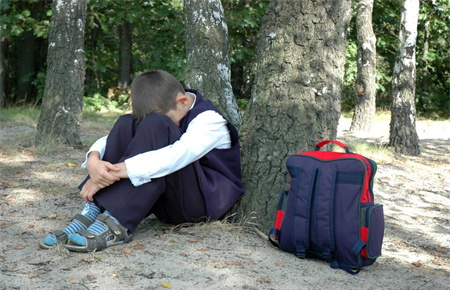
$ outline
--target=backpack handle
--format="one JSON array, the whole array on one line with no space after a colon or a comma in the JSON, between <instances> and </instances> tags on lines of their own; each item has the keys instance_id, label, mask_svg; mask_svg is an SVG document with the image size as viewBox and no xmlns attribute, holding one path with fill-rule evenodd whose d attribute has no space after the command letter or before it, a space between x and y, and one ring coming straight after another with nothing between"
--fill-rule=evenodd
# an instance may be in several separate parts
<instances>
[{"instance_id":1,"label":"backpack handle","mask_svg":"<svg viewBox=\"0 0 450 290\"><path fill-rule=\"evenodd\" d=\"M344 149L347 154L351 154L353 152L350 152L347 145L337 140L325 140L320 142L319 142L316 144L315 151L319 151L321 147L322 147L329 143L333 143L339 146Z\"/></svg>"}]
</instances>

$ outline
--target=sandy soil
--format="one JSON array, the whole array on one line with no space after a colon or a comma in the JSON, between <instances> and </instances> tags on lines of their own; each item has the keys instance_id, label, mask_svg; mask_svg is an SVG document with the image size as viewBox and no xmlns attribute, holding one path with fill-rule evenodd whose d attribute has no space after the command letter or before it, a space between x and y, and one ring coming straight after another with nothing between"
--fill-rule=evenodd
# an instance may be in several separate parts
<instances>
[{"instance_id":1,"label":"sandy soil","mask_svg":"<svg viewBox=\"0 0 450 290\"><path fill-rule=\"evenodd\" d=\"M87 174L78 166L84 155L83 151L66 152L62 151L51 157L38 154L35 149L17 140L17 133L31 132L35 129L15 124L1 124L0 137L0 289L258 289L444 289L450 286L450 123L422 121L417 124L421 143L422 155L418 157L399 156L386 149L358 153L365 154L378 162L378 168L374 188L376 202L384 204L386 228L382 255L373 266L364 268L360 274L353 276L342 271L331 269L327 263L315 260L300 260L273 247L254 230L249 227L218 223L188 227L169 227L153 219L145 219L136 232L134 241L126 245L114 247L101 252L84 254L71 253L64 249L40 250L37 243L49 230L61 228L82 208L75 185ZM368 144L384 144L388 137L388 121L379 121L371 134L349 133L350 119L340 119L339 139L350 143L356 140ZM12 141L17 149L10 150Z\"/></svg>"}]
</instances>

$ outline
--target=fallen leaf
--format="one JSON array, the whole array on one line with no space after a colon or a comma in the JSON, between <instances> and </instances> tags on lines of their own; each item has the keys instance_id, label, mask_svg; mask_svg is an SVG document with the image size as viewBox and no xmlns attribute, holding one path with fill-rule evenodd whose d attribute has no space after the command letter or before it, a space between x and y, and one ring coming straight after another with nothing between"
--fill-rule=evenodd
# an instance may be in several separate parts
<instances>
[{"instance_id":1,"label":"fallen leaf","mask_svg":"<svg viewBox=\"0 0 450 290\"><path fill-rule=\"evenodd\" d=\"M438 249L434 252L437 254L446 254L449 252L445 249L441 248L439 249Z\"/></svg>"},{"instance_id":2,"label":"fallen leaf","mask_svg":"<svg viewBox=\"0 0 450 290\"><path fill-rule=\"evenodd\" d=\"M143 250L145 248L144 245L140 244L136 244L135 246L134 244L134 248L135 248L139 250Z\"/></svg>"},{"instance_id":3,"label":"fallen leaf","mask_svg":"<svg viewBox=\"0 0 450 290\"><path fill-rule=\"evenodd\" d=\"M52 219L56 219L57 215L56 214L52 214L50 215L46 218Z\"/></svg>"},{"instance_id":4,"label":"fallen leaf","mask_svg":"<svg viewBox=\"0 0 450 290\"><path fill-rule=\"evenodd\" d=\"M130 252L132 252L130 248L125 248L121 251L123 251L123 253L128 255L132 253Z\"/></svg>"},{"instance_id":5,"label":"fallen leaf","mask_svg":"<svg viewBox=\"0 0 450 290\"><path fill-rule=\"evenodd\" d=\"M45 229L43 228L39 229L37 232L40 234L44 234L45 233Z\"/></svg>"},{"instance_id":6,"label":"fallen leaf","mask_svg":"<svg viewBox=\"0 0 450 290\"><path fill-rule=\"evenodd\" d=\"M34 228L36 226L32 224L30 224L29 223L28 228Z\"/></svg>"},{"instance_id":7,"label":"fallen leaf","mask_svg":"<svg viewBox=\"0 0 450 290\"><path fill-rule=\"evenodd\" d=\"M0 221L0 228L3 229L7 228L13 225L12 223L4 221Z\"/></svg>"},{"instance_id":8,"label":"fallen leaf","mask_svg":"<svg viewBox=\"0 0 450 290\"><path fill-rule=\"evenodd\" d=\"M247 265L253 265L256 263L252 261L244 263Z\"/></svg>"},{"instance_id":9,"label":"fallen leaf","mask_svg":"<svg viewBox=\"0 0 450 290\"><path fill-rule=\"evenodd\" d=\"M149 279L152 279L155 273L156 272L152 272L148 273L140 273L137 275L141 275Z\"/></svg>"},{"instance_id":10,"label":"fallen leaf","mask_svg":"<svg viewBox=\"0 0 450 290\"><path fill-rule=\"evenodd\" d=\"M170 283L166 282L162 282L159 284L165 288L172 289L172 285Z\"/></svg>"},{"instance_id":11,"label":"fallen leaf","mask_svg":"<svg viewBox=\"0 0 450 290\"><path fill-rule=\"evenodd\" d=\"M40 276L36 274L32 274L27 277L30 279L38 278Z\"/></svg>"},{"instance_id":12,"label":"fallen leaf","mask_svg":"<svg viewBox=\"0 0 450 290\"><path fill-rule=\"evenodd\" d=\"M399 241L395 241L394 244L398 246L404 246L407 245L403 242Z\"/></svg>"},{"instance_id":13,"label":"fallen leaf","mask_svg":"<svg viewBox=\"0 0 450 290\"><path fill-rule=\"evenodd\" d=\"M112 275L113 278L118 278L119 277L118 274L114 273Z\"/></svg>"},{"instance_id":14,"label":"fallen leaf","mask_svg":"<svg viewBox=\"0 0 450 290\"><path fill-rule=\"evenodd\" d=\"M200 239L188 239L188 242L193 243L198 243L203 241Z\"/></svg>"},{"instance_id":15,"label":"fallen leaf","mask_svg":"<svg viewBox=\"0 0 450 290\"><path fill-rule=\"evenodd\" d=\"M421 261L417 261L412 263L415 267L423 267L422 263L419 262Z\"/></svg>"},{"instance_id":16,"label":"fallen leaf","mask_svg":"<svg viewBox=\"0 0 450 290\"><path fill-rule=\"evenodd\" d=\"M180 253L179 255L183 257L187 257L189 255L185 253Z\"/></svg>"},{"instance_id":17,"label":"fallen leaf","mask_svg":"<svg viewBox=\"0 0 450 290\"><path fill-rule=\"evenodd\" d=\"M269 276L264 276L266 277L263 277L257 280L258 282L263 283L268 283L270 280Z\"/></svg>"},{"instance_id":18,"label":"fallen leaf","mask_svg":"<svg viewBox=\"0 0 450 290\"><path fill-rule=\"evenodd\" d=\"M77 165L77 164L69 162L69 163L66 164L70 167L76 167Z\"/></svg>"},{"instance_id":19,"label":"fallen leaf","mask_svg":"<svg viewBox=\"0 0 450 290\"><path fill-rule=\"evenodd\" d=\"M179 231L183 233L187 233L188 231L188 229L184 227L182 229L181 227Z\"/></svg>"},{"instance_id":20,"label":"fallen leaf","mask_svg":"<svg viewBox=\"0 0 450 290\"><path fill-rule=\"evenodd\" d=\"M88 281L92 281L96 279L96 277L92 275L88 274L86 278L87 278Z\"/></svg>"},{"instance_id":21,"label":"fallen leaf","mask_svg":"<svg viewBox=\"0 0 450 290\"><path fill-rule=\"evenodd\" d=\"M97 259L96 259L92 257L93 258L82 258L81 261L87 263L92 263L97 261Z\"/></svg>"},{"instance_id":22,"label":"fallen leaf","mask_svg":"<svg viewBox=\"0 0 450 290\"><path fill-rule=\"evenodd\" d=\"M25 245L21 244L23 245L18 245L14 246L14 249L17 250L21 250L25 248L27 246Z\"/></svg>"},{"instance_id":23,"label":"fallen leaf","mask_svg":"<svg viewBox=\"0 0 450 290\"><path fill-rule=\"evenodd\" d=\"M78 281L74 279L70 279L69 282L72 284L78 284Z\"/></svg>"},{"instance_id":24,"label":"fallen leaf","mask_svg":"<svg viewBox=\"0 0 450 290\"><path fill-rule=\"evenodd\" d=\"M286 266L282 263L278 262L277 264L276 262L276 266L281 268L285 268Z\"/></svg>"},{"instance_id":25,"label":"fallen leaf","mask_svg":"<svg viewBox=\"0 0 450 290\"><path fill-rule=\"evenodd\" d=\"M228 265L232 265L241 266L241 263L239 262L230 261L226 261L225 264Z\"/></svg>"},{"instance_id":26,"label":"fallen leaf","mask_svg":"<svg viewBox=\"0 0 450 290\"><path fill-rule=\"evenodd\" d=\"M100 260L102 260L108 258L108 256L103 254L104 255L95 255L94 258Z\"/></svg>"},{"instance_id":27,"label":"fallen leaf","mask_svg":"<svg viewBox=\"0 0 450 290\"><path fill-rule=\"evenodd\" d=\"M201 249L197 249L197 251L204 252L209 252L210 250L211 249L203 248Z\"/></svg>"}]
</instances>

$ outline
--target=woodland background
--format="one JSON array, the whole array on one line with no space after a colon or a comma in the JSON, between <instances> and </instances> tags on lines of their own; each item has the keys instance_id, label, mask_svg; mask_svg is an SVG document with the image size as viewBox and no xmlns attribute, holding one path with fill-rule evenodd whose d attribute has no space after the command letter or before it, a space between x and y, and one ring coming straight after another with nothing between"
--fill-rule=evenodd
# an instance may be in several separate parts
<instances>
[{"instance_id":1,"label":"woodland background","mask_svg":"<svg viewBox=\"0 0 450 290\"><path fill-rule=\"evenodd\" d=\"M183 82L185 75L186 58L185 41L185 27L183 15L183 5L181 0L126 1L98 1L92 0L88 2L85 32L86 79L84 89L84 108L91 111L106 110L111 106L122 107L127 105L127 93L113 89L118 87L126 88L131 75L152 69L166 69ZM20 105L39 106L44 93L49 29L51 24L51 1L39 0L0 0L1 40L4 84L1 88L0 107L10 107ZM450 33L449 4L443 0L421 0L416 52L417 66L416 107L419 115L446 118L450 113L450 76L449 37ZM233 91L240 107L243 111L251 96L251 87L256 71L256 38L269 0L227 0L222 2L225 13L231 50L231 78ZM373 14L373 29L377 38L376 47L377 52L376 103L379 109L388 109L391 101L391 82L393 65L396 55L402 1L374 1ZM347 39L344 87L342 98L342 109L349 112L354 108L354 94L357 71L356 57L357 49L357 36L355 26L356 8L353 17ZM132 42L131 49L132 58L128 62L128 67L119 63L120 44L127 38ZM121 69L126 71L124 78Z\"/></svg>"}]
</instances>

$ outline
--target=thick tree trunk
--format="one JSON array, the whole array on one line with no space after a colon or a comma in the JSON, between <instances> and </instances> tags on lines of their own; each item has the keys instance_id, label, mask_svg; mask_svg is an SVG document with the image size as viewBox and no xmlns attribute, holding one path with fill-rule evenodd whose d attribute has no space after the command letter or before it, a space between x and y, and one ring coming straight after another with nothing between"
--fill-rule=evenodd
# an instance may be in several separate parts
<instances>
[{"instance_id":1,"label":"thick tree trunk","mask_svg":"<svg viewBox=\"0 0 450 290\"><path fill-rule=\"evenodd\" d=\"M83 85L85 73L84 48L84 33L86 14L86 0L70 1L72 0L57 0L53 2L52 11L52 25L49 36L49 43L47 61L47 71L45 89L39 121L37 128L36 144L39 146L50 140L67 144L75 148L82 147L80 136L80 123L82 115L83 97Z\"/></svg>"},{"instance_id":2,"label":"thick tree trunk","mask_svg":"<svg viewBox=\"0 0 450 290\"><path fill-rule=\"evenodd\" d=\"M376 38L372 26L372 18L373 4L374 0L362 0L358 3L356 23L358 45L357 58L357 68L358 70L356 84L356 96L355 109L350 130L370 131L373 124L376 110L376 85L375 81L376 75Z\"/></svg>"},{"instance_id":3,"label":"thick tree trunk","mask_svg":"<svg viewBox=\"0 0 450 290\"><path fill-rule=\"evenodd\" d=\"M393 81L390 132L390 146L393 146L397 152L409 155L420 155L420 149L416 126L415 89L416 74L415 73L415 54L419 8L419 0L405 0L403 6L399 36L399 42L397 54L393 72Z\"/></svg>"},{"instance_id":4,"label":"thick tree trunk","mask_svg":"<svg viewBox=\"0 0 450 290\"><path fill-rule=\"evenodd\" d=\"M186 73L186 86L199 90L205 97L213 102L230 122L236 126L240 126L242 122L242 118L237 105L232 89L230 79L230 47L228 39L228 29L225 21L223 8L220 0L201 1L189 0L185 0L184 4L186 32L186 52L187 56Z\"/></svg>"},{"instance_id":5,"label":"thick tree trunk","mask_svg":"<svg viewBox=\"0 0 450 290\"><path fill-rule=\"evenodd\" d=\"M123 90L127 90L130 85L131 81L132 67L132 49L131 26L128 21L124 21L119 28L119 42L120 40L119 49L119 79L118 86L122 88Z\"/></svg>"},{"instance_id":6,"label":"thick tree trunk","mask_svg":"<svg viewBox=\"0 0 450 290\"><path fill-rule=\"evenodd\" d=\"M242 159L244 183L247 190L238 206L238 212L240 217L256 213L258 222L261 228L267 231L272 225L279 193L283 189L288 188L288 181L284 163L288 155L300 151L313 150L316 143L322 140L336 138L340 112L340 104L344 71L347 28L352 14L352 0L336 1L332 0L320 1L272 0L268 7L259 36L258 51L258 69L252 92L252 98L247 109L241 132L242 144Z\"/></svg>"}]
</instances>

